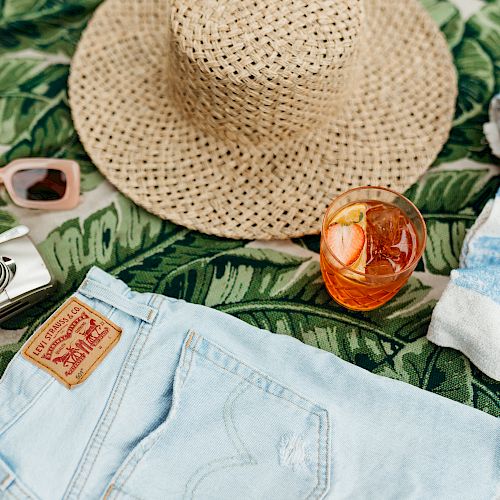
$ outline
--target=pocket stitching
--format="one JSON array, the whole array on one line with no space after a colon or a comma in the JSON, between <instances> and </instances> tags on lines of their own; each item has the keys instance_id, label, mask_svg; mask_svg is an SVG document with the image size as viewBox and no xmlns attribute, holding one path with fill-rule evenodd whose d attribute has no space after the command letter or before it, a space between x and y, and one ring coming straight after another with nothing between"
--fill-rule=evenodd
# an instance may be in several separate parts
<instances>
[{"instance_id":1,"label":"pocket stitching","mask_svg":"<svg viewBox=\"0 0 500 500\"><path fill-rule=\"evenodd\" d=\"M199 342L197 341L194 346L190 346L187 348L196 352L196 353L219 368L239 377L262 391L285 401L308 413L317 416L319 425L318 436L317 483L313 489L306 498L308 499L318 495L317 498L321 498L328 489L328 454L329 444L326 448L325 456L323 462L321 459L321 429L325 420L326 422L326 441L329 442L329 420L327 410L312 402L302 396L291 389L274 380L265 374L238 359L231 354L220 347L199 335L199 339L203 338L208 344L236 362L243 365L252 372L294 395L300 400L306 402L319 410L319 412L304 407L289 399L274 393L268 391L251 380L236 372L230 370L201 353L197 349ZM322 485L322 478L325 484ZM319 490L317 494L315 490Z\"/></svg>"},{"instance_id":2,"label":"pocket stitching","mask_svg":"<svg viewBox=\"0 0 500 500\"><path fill-rule=\"evenodd\" d=\"M36 497L31 494L26 486L16 477L13 482L13 483L5 492L7 498L11 498L15 500L21 500L22 498L30 500L36 500ZM13 489L17 490L24 495L21 497L16 494L12 491Z\"/></svg>"},{"instance_id":3,"label":"pocket stitching","mask_svg":"<svg viewBox=\"0 0 500 500\"><path fill-rule=\"evenodd\" d=\"M216 345L203 338L203 340L236 362L244 366L254 373L287 391L288 391L299 399L320 410L326 412L326 410L320 407L320 406L297 393L293 390L272 379L272 378L238 359L233 356ZM216 362L212 359L199 352L196 344L195 348L191 347L187 347L190 349L195 350L196 353L222 369L245 380L259 389L281 399L282 399L299 408L305 411L319 416L319 413L311 409L309 409L296 403L288 398L279 395L271 392L261 387L253 381L240 374L230 370Z\"/></svg>"},{"instance_id":4,"label":"pocket stitching","mask_svg":"<svg viewBox=\"0 0 500 500\"><path fill-rule=\"evenodd\" d=\"M238 377L247 383L252 385L258 389L297 407L306 413L314 415L318 418L318 437L317 478L317 482L312 491L307 495L306 499L315 498L323 498L329 487L328 473L329 467L329 452L330 428L328 411L263 373L243 362L227 351L193 331L188 342L184 343L185 351L181 362L188 365L183 367L184 372L180 387L184 385L193 363L194 352L219 368ZM317 410L302 406L292 400L269 391L242 375L226 368L199 352L198 348L201 339L237 363L244 366L253 373L290 393ZM143 449L141 455L129 458L135 458L135 462L126 476L120 481L121 477L128 467L126 466L112 483L120 485L113 488L129 495L123 487L124 487L139 464L156 444L163 434L164 428L149 445L147 449ZM326 442L323 460L321 456L322 452L322 437L325 444ZM192 353L189 359L186 359L188 349ZM322 435L322 427L326 424L326 432Z\"/></svg>"},{"instance_id":5,"label":"pocket stitching","mask_svg":"<svg viewBox=\"0 0 500 500\"><path fill-rule=\"evenodd\" d=\"M235 466L242 466L254 464L257 464L254 458L247 449L243 440L238 434L235 423L233 419L232 410L229 417L224 416L224 425L229 438L239 455L213 460L199 467L187 482L184 492L184 498L188 498L188 486L192 479L201 470L208 466L223 462L230 460L237 460L241 461ZM238 398L248 389L249 385L248 381L243 380L229 395L224 406L225 408L228 402L232 397L236 389L236 396L231 402L231 410L233 408ZM194 486L190 488L189 498L192 499L196 490L203 479L204 479L214 472L225 468L234 467L236 464L231 464L211 470L203 474L196 482ZM237 438L240 442L239 444L246 454L246 456L239 450L237 445L233 441L229 432L227 420L228 418L231 422Z\"/></svg>"},{"instance_id":6,"label":"pocket stitching","mask_svg":"<svg viewBox=\"0 0 500 500\"><path fill-rule=\"evenodd\" d=\"M123 402L123 397L129 385L135 366L135 362L133 365L120 395L120 385L126 375L125 371L131 364L130 358L139 341L143 340L136 357L139 357L147 340L147 332L153 327L154 323L150 324L136 318L139 323L135 338L130 347L123 363L119 370L111 392L106 403L107 405L105 412L99 420L97 430L91 436L85 447L84 452L83 462L78 464L77 468L70 480L64 495L78 487L78 482L82 483L80 489L80 494L88 481L91 471L94 466L109 433L116 415L120 409ZM92 458L90 454L94 446L93 442L96 438L109 416L111 420L104 432L101 442L95 450L95 454ZM111 306L109 313L109 319L120 310ZM113 404L116 397L120 398L112 414L109 413L113 410ZM158 296L152 296L151 305L155 304ZM85 473L84 470L89 462L91 460L89 472ZM87 477L81 477L84 473Z\"/></svg>"},{"instance_id":7,"label":"pocket stitching","mask_svg":"<svg viewBox=\"0 0 500 500\"><path fill-rule=\"evenodd\" d=\"M35 497L29 493L26 487L19 481L16 481L15 479L14 486L17 487L25 496L25 498L27 498L31 500L35 500Z\"/></svg>"},{"instance_id":8,"label":"pocket stitching","mask_svg":"<svg viewBox=\"0 0 500 500\"><path fill-rule=\"evenodd\" d=\"M117 487L115 485L114 488L126 492L123 488L128 481L139 464L148 452L152 449L163 434L164 429L158 428L158 434L145 450L140 442L137 446L141 446L141 454L138 456L134 456L133 451L129 461L135 460L135 464L131 468L131 469L120 483L120 479L127 468L128 464L123 464L124 468L122 470L113 482L113 485L117 483L121 485ZM192 353L189 359L187 359L187 351L190 350L188 345L185 350L179 365L183 372L178 374L182 377L179 381L179 389L183 386L189 374L191 368L194 355ZM200 338L194 340L196 345ZM172 405L175 403L172 397ZM172 415L170 411L168 415ZM194 337L190 337L191 340ZM164 424L168 421L166 420ZM175 386L175 379L174 384Z\"/></svg>"}]
</instances>

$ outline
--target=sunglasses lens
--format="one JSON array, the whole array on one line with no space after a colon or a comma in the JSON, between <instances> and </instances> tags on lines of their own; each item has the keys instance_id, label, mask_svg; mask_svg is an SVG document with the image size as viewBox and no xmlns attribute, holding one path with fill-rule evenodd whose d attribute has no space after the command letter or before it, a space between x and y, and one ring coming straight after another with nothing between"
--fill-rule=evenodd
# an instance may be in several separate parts
<instances>
[{"instance_id":1,"label":"sunglasses lens","mask_svg":"<svg viewBox=\"0 0 500 500\"><path fill-rule=\"evenodd\" d=\"M19 197L26 200L41 201L51 201L60 200L65 194L67 185L66 176L62 171L54 169L41 168L39 169L34 169L20 170L15 173L12 178L12 185L14 190Z\"/></svg>"}]
</instances>

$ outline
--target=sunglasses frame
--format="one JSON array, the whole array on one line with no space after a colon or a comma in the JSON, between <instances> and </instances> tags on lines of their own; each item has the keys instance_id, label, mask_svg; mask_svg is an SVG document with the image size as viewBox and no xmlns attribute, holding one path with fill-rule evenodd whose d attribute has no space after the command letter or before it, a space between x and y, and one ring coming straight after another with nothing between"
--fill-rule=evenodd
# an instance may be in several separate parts
<instances>
[{"instance_id":1,"label":"sunglasses frame","mask_svg":"<svg viewBox=\"0 0 500 500\"><path fill-rule=\"evenodd\" d=\"M19 206L27 208L58 210L70 209L75 207L78 204L80 196L80 169L78 163L72 160L48 158L21 158L13 161L0 169L0 183L4 184L7 191L13 202ZM44 201L23 199L16 194L12 181L15 173L22 170L31 170L40 168L57 170L63 172L66 178L66 190L62 198L58 200L50 200Z\"/></svg>"}]
</instances>

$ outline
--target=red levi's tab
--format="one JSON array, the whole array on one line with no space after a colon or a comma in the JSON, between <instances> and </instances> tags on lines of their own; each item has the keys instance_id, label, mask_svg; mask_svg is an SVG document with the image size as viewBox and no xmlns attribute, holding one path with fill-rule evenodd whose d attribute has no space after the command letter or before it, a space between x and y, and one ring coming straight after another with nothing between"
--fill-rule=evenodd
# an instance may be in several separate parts
<instances>
[{"instance_id":1,"label":"red levi's tab","mask_svg":"<svg viewBox=\"0 0 500 500\"><path fill-rule=\"evenodd\" d=\"M92 308L72 296L38 329L22 350L23 356L40 368L48 372L68 388L78 385L88 378L118 341L123 330Z\"/></svg>"}]
</instances>

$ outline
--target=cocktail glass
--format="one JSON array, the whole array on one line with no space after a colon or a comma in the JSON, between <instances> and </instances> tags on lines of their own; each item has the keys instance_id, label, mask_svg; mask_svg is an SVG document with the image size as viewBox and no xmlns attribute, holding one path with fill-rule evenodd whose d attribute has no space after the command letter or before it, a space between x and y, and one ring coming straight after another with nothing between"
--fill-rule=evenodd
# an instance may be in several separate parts
<instances>
[{"instance_id":1,"label":"cocktail glass","mask_svg":"<svg viewBox=\"0 0 500 500\"><path fill-rule=\"evenodd\" d=\"M352 189L337 197L328 208L324 217L321 236L320 261L323 277L328 291L335 301L352 310L372 310L382 305L391 299L409 279L424 251L426 240L426 229L423 217L414 204L403 196L387 188L366 186Z\"/></svg>"}]
</instances>

